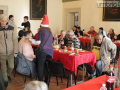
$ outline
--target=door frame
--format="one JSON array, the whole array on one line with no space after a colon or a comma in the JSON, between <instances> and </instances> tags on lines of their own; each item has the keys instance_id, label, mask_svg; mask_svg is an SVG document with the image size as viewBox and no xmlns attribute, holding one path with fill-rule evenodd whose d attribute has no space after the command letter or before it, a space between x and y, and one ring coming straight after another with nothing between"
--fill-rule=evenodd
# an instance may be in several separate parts
<instances>
[{"instance_id":1,"label":"door frame","mask_svg":"<svg viewBox=\"0 0 120 90\"><path fill-rule=\"evenodd\" d=\"M67 29L67 19L68 13L78 13L79 17L78 18L78 26L81 26L81 8L68 8L70 9L65 9L65 13L64 17L65 15L64 20L65 24L64 22L65 26L64 24L65 30L69 31Z\"/></svg>"}]
</instances>

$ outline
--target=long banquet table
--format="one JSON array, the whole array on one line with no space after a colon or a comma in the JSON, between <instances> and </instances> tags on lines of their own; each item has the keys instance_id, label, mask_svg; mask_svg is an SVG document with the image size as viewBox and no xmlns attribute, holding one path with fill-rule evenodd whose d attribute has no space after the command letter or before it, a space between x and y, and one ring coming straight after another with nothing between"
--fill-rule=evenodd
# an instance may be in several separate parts
<instances>
[{"instance_id":1,"label":"long banquet table","mask_svg":"<svg viewBox=\"0 0 120 90\"><path fill-rule=\"evenodd\" d=\"M120 47L120 43L118 42L114 42L114 44L118 47Z\"/></svg>"},{"instance_id":2,"label":"long banquet table","mask_svg":"<svg viewBox=\"0 0 120 90\"><path fill-rule=\"evenodd\" d=\"M91 80L87 81L77 85L64 89L62 90L100 90L101 87L104 82L105 84L106 76L107 75L102 75L104 76L101 76L97 78L95 78ZM113 89L116 90L120 90L120 88L115 88L117 89Z\"/></svg>"},{"instance_id":3,"label":"long banquet table","mask_svg":"<svg viewBox=\"0 0 120 90\"><path fill-rule=\"evenodd\" d=\"M81 52L77 54L79 55L70 55L69 53L59 52L59 50L55 50L55 48L53 54L53 59L51 60L55 60L59 61L64 64L65 68L74 72L75 72L76 76L77 74L77 66L83 64L83 67L85 63L86 64L92 65L92 66L94 70L94 66L96 62L96 60L95 53L86 51L87 52ZM83 72L83 80L81 82L85 81L84 80L84 70ZM72 84L72 75L71 77L71 86ZM80 83L79 81L78 83Z\"/></svg>"},{"instance_id":4,"label":"long banquet table","mask_svg":"<svg viewBox=\"0 0 120 90\"><path fill-rule=\"evenodd\" d=\"M88 37L78 37L78 38L82 43L83 41L83 45L86 46L86 43L91 43L91 39Z\"/></svg>"}]
</instances>

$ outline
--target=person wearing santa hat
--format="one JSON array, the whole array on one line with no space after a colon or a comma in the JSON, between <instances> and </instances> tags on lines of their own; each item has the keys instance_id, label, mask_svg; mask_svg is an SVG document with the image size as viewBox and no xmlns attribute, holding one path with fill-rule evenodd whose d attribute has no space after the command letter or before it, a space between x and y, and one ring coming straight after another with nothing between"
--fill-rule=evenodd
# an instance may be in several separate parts
<instances>
[{"instance_id":1,"label":"person wearing santa hat","mask_svg":"<svg viewBox=\"0 0 120 90\"><path fill-rule=\"evenodd\" d=\"M41 21L40 29L38 33L37 40L40 40L41 42L39 46L39 47L43 47L43 52L38 55L38 79L39 81L43 81L43 70L45 73L45 80L44 80L48 85L48 75L47 66L45 62L48 60L51 60L53 56L53 49L52 45L53 41L53 36L49 27L49 22L48 17L49 16L45 15L43 17L42 23Z\"/></svg>"}]
</instances>

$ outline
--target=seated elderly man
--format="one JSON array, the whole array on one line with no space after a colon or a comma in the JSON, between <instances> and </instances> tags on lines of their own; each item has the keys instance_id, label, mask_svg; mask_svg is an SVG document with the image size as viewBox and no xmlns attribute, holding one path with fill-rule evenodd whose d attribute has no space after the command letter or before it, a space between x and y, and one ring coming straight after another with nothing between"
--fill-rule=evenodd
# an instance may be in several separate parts
<instances>
[{"instance_id":1,"label":"seated elderly man","mask_svg":"<svg viewBox=\"0 0 120 90\"><path fill-rule=\"evenodd\" d=\"M64 45L66 45L68 41L68 36L66 35L66 31L65 30L61 30L61 35L58 36L58 43L60 43L60 40L63 39L64 41Z\"/></svg>"},{"instance_id":2,"label":"seated elderly man","mask_svg":"<svg viewBox=\"0 0 120 90\"><path fill-rule=\"evenodd\" d=\"M95 37L96 33L98 33L94 30L94 26L91 26L90 29L91 30L86 33L83 34L86 36L90 36L91 34L91 37Z\"/></svg>"},{"instance_id":3,"label":"seated elderly man","mask_svg":"<svg viewBox=\"0 0 120 90\"><path fill-rule=\"evenodd\" d=\"M80 48L80 41L79 40L75 35L73 31L74 30L70 30L68 33L68 39L69 37L67 45L69 47L71 47L72 42L74 44L74 48Z\"/></svg>"},{"instance_id":4,"label":"seated elderly man","mask_svg":"<svg viewBox=\"0 0 120 90\"><path fill-rule=\"evenodd\" d=\"M110 59L113 60L111 59L115 58L116 54L116 45L107 37L103 37L102 33L97 33L95 37L95 41L93 45L92 52L94 52L96 56L96 59L97 61L95 66L96 70L96 77L98 77L105 74L110 64ZM91 74L89 78L90 79L91 79L95 76L95 72L90 65L85 65L87 70L87 72Z\"/></svg>"},{"instance_id":5,"label":"seated elderly man","mask_svg":"<svg viewBox=\"0 0 120 90\"><path fill-rule=\"evenodd\" d=\"M110 32L106 35L113 41L114 41L114 35L115 37L114 29L111 28L109 31Z\"/></svg>"},{"instance_id":6,"label":"seated elderly man","mask_svg":"<svg viewBox=\"0 0 120 90\"><path fill-rule=\"evenodd\" d=\"M32 47L29 41L30 38L32 38L32 34L31 31L27 31L24 33L24 37L19 41L19 47L18 45L19 51L20 53L24 55L27 60L34 61L36 57L34 54Z\"/></svg>"}]
</instances>

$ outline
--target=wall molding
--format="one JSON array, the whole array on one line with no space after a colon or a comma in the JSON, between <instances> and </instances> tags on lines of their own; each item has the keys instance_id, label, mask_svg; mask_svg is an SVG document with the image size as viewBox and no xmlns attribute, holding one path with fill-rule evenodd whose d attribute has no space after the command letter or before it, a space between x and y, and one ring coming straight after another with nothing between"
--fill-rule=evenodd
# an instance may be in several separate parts
<instances>
[{"instance_id":1,"label":"wall molding","mask_svg":"<svg viewBox=\"0 0 120 90\"><path fill-rule=\"evenodd\" d=\"M66 2L75 1L79 1L77 0L62 0L62 2Z\"/></svg>"}]
</instances>

